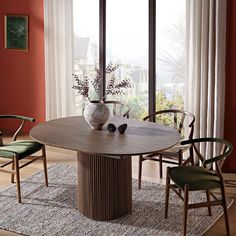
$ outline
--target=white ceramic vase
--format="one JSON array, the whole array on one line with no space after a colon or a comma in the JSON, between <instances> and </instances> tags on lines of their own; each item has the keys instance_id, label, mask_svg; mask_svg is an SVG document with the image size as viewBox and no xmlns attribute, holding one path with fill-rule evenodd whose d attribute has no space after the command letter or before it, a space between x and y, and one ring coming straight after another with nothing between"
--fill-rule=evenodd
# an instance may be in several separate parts
<instances>
[{"instance_id":1,"label":"white ceramic vase","mask_svg":"<svg viewBox=\"0 0 236 236\"><path fill-rule=\"evenodd\" d=\"M87 105L86 106L84 110L84 114L83 114L85 119L88 123L92 129L99 130L101 130L104 124L105 124L109 117L110 113L109 109L105 103L96 101L92 101Z\"/></svg>"}]
</instances>

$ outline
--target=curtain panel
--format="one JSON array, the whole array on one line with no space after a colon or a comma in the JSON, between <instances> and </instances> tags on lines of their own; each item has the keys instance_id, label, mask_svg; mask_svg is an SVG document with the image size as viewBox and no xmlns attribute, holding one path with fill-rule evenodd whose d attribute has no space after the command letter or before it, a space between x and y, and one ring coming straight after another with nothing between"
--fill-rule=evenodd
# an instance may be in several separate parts
<instances>
[{"instance_id":1,"label":"curtain panel","mask_svg":"<svg viewBox=\"0 0 236 236\"><path fill-rule=\"evenodd\" d=\"M185 105L185 109L195 114L196 118L194 137L223 137L224 127L225 83L226 31L226 12L227 0L186 0L187 33L186 31L187 38L186 42L187 48L187 73L186 84ZM202 147L211 154L214 149L206 150L210 147Z\"/></svg>"},{"instance_id":2,"label":"curtain panel","mask_svg":"<svg viewBox=\"0 0 236 236\"><path fill-rule=\"evenodd\" d=\"M73 79L72 81L73 65L72 63L73 59L73 0L45 0L44 2L45 36L45 69L46 91L46 118L47 120L74 115L74 99L72 87Z\"/></svg>"}]
</instances>

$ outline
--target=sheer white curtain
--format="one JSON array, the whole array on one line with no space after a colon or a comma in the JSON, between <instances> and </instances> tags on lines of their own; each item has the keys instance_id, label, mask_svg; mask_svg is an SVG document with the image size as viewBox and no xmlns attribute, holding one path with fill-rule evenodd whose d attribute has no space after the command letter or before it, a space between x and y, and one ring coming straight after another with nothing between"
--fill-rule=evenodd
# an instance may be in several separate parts
<instances>
[{"instance_id":1,"label":"sheer white curtain","mask_svg":"<svg viewBox=\"0 0 236 236\"><path fill-rule=\"evenodd\" d=\"M227 0L186 0L187 8L187 72L185 109L194 113L196 117L195 130L194 137L223 137L224 125L225 72L226 30L226 10Z\"/></svg>"},{"instance_id":2,"label":"sheer white curtain","mask_svg":"<svg viewBox=\"0 0 236 236\"><path fill-rule=\"evenodd\" d=\"M46 90L46 119L48 120L73 115L74 113L74 98L72 88L73 79L72 78L73 68L72 64L73 56L73 0L44 0L45 22L45 68Z\"/></svg>"}]
</instances>

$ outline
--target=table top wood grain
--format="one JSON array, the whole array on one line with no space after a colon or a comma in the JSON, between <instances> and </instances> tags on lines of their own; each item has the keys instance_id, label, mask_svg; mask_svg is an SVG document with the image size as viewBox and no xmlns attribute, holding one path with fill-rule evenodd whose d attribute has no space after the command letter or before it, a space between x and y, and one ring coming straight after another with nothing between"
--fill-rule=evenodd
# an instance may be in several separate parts
<instances>
[{"instance_id":1,"label":"table top wood grain","mask_svg":"<svg viewBox=\"0 0 236 236\"><path fill-rule=\"evenodd\" d=\"M103 130L92 130L90 127L82 116L76 116L70 117L52 120L44 123L41 123L31 129L30 136L35 140L46 145L52 146L88 153L92 153L102 155L120 156L131 155L149 154L150 153L167 149L179 142L180 138L179 133L175 129L151 122L137 121L137 120L122 118L110 118L104 126ZM117 127L122 124L127 123L128 126L125 134L119 134L117 130L115 133L109 133L107 129L108 123L113 123Z\"/></svg>"}]
</instances>

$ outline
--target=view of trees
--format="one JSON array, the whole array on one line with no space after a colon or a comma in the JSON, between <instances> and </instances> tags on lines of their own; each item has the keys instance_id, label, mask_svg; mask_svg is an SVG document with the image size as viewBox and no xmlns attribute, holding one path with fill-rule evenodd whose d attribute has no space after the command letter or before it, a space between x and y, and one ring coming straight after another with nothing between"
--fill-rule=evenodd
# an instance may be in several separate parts
<instances>
[{"instance_id":1,"label":"view of trees","mask_svg":"<svg viewBox=\"0 0 236 236\"><path fill-rule=\"evenodd\" d=\"M142 120L146 115L147 117L147 110L145 106L145 103L147 103L147 100L143 99L145 98L143 97L132 96L126 101L129 107L131 108L130 113L130 118L131 118Z\"/></svg>"},{"instance_id":2,"label":"view of trees","mask_svg":"<svg viewBox=\"0 0 236 236\"><path fill-rule=\"evenodd\" d=\"M184 97L180 95L176 95L171 98L167 98L166 95L163 91L158 91L156 97L156 111L160 110L169 109L183 109L184 103L183 98ZM130 97L126 102L131 108L130 114L130 118L133 118L141 120L146 116L148 115L147 112L147 110L144 104L147 100L145 102L145 98L141 97L133 96L134 97Z\"/></svg>"}]
</instances>

